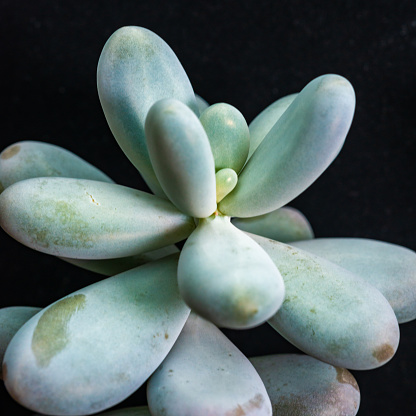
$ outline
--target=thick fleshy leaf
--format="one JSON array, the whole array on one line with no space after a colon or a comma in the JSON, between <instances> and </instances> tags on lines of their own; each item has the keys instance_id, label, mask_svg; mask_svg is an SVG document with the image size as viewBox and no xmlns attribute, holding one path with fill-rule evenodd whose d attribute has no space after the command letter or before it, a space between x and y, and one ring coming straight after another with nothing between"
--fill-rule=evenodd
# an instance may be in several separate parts
<instances>
[{"instance_id":1,"label":"thick fleshy leaf","mask_svg":"<svg viewBox=\"0 0 416 416\"><path fill-rule=\"evenodd\" d=\"M218 171L215 176L216 180L216 199L217 203L219 202L234 189L238 181L238 177L236 173L233 169L225 168Z\"/></svg>"},{"instance_id":2,"label":"thick fleshy leaf","mask_svg":"<svg viewBox=\"0 0 416 416\"><path fill-rule=\"evenodd\" d=\"M200 120L208 136L215 162L215 167L216 171L227 168L233 169L237 173L241 170L247 158L250 144L250 138L248 126L241 112L231 105L224 103L219 103L211 106L204 111L200 116Z\"/></svg>"},{"instance_id":3,"label":"thick fleshy leaf","mask_svg":"<svg viewBox=\"0 0 416 416\"><path fill-rule=\"evenodd\" d=\"M301 240L306 240L314 238L314 234L311 226L307 219L299 210L289 207L283 207L281 208L261 216L245 218L235 218L232 220L233 224L241 230L282 242L291 242Z\"/></svg>"},{"instance_id":4,"label":"thick fleshy leaf","mask_svg":"<svg viewBox=\"0 0 416 416\"><path fill-rule=\"evenodd\" d=\"M153 416L204 415L234 415L259 416L272 414L272 408L263 383L250 362L214 325L191 313L180 336L165 360L149 380L147 388L147 393L149 408Z\"/></svg>"},{"instance_id":5,"label":"thick fleshy leaf","mask_svg":"<svg viewBox=\"0 0 416 416\"><path fill-rule=\"evenodd\" d=\"M108 123L113 134L123 151L140 172L152 191L160 196L164 196L151 165L146 145L144 129L145 120L150 107L157 101L164 98L175 98L186 104L198 115L199 112L192 87L184 70L176 56L169 46L158 36L149 30L139 27L129 26L117 30L109 39L104 47L99 60L97 72L98 93Z\"/></svg>"},{"instance_id":6,"label":"thick fleshy leaf","mask_svg":"<svg viewBox=\"0 0 416 416\"><path fill-rule=\"evenodd\" d=\"M178 248L174 245L170 245L156 250L132 256L110 259L93 260L75 259L61 257L61 259L79 267L107 276L111 276L118 274L136 267L162 258L175 253L179 252Z\"/></svg>"},{"instance_id":7,"label":"thick fleshy leaf","mask_svg":"<svg viewBox=\"0 0 416 416\"><path fill-rule=\"evenodd\" d=\"M7 347L13 337L20 328L31 318L37 313L41 310L41 308L31 307L18 307L8 307L0 309L0 364L3 362L4 355ZM0 365L0 380L3 379L2 369Z\"/></svg>"},{"instance_id":8,"label":"thick fleshy leaf","mask_svg":"<svg viewBox=\"0 0 416 416\"><path fill-rule=\"evenodd\" d=\"M360 392L356 381L353 376L348 370L327 364L306 355L294 354L280 354L250 358L250 360L258 372L264 383L272 403L274 416L292 416L297 415L320 416L356 416L360 401Z\"/></svg>"},{"instance_id":9,"label":"thick fleshy leaf","mask_svg":"<svg viewBox=\"0 0 416 416\"><path fill-rule=\"evenodd\" d=\"M63 178L35 178L19 182L6 189L0 196L0 223L4 230L20 242L32 248L46 253L64 257L91 259L113 258L128 256L157 249L179 241L187 237L195 227L193 219L179 212L170 202L150 194L119 185L87 180Z\"/></svg>"},{"instance_id":10,"label":"thick fleshy leaf","mask_svg":"<svg viewBox=\"0 0 416 416\"><path fill-rule=\"evenodd\" d=\"M204 99L200 96L196 94L195 93L195 97L198 108L200 113L202 113L205 109L209 107L209 103Z\"/></svg>"},{"instance_id":11,"label":"thick fleshy leaf","mask_svg":"<svg viewBox=\"0 0 416 416\"><path fill-rule=\"evenodd\" d=\"M279 269L285 282L286 296L284 303L277 313L268 321L280 334L304 352L330 364L345 368L365 370L379 367L391 359L397 349L399 340L399 329L396 317L389 303L377 289L352 273L326 260L309 253L285 244L251 234L250 235L269 255Z\"/></svg>"},{"instance_id":12,"label":"thick fleshy leaf","mask_svg":"<svg viewBox=\"0 0 416 416\"><path fill-rule=\"evenodd\" d=\"M263 140L271 129L290 105L294 100L298 94L292 94L287 96L286 96L279 99L270 105L254 118L254 120L249 124L250 140L250 146L248 158L252 157L251 156Z\"/></svg>"},{"instance_id":13,"label":"thick fleshy leaf","mask_svg":"<svg viewBox=\"0 0 416 416\"><path fill-rule=\"evenodd\" d=\"M225 215L241 217L251 217L265 214L285 205L311 185L326 169L338 154L348 132L353 116L355 104L354 90L348 80L336 75L324 75L312 81L304 88L270 131L249 160L240 174L237 186L219 205L219 210Z\"/></svg>"},{"instance_id":14,"label":"thick fleshy leaf","mask_svg":"<svg viewBox=\"0 0 416 416\"><path fill-rule=\"evenodd\" d=\"M188 215L198 218L206 217L212 214L216 208L215 170L213 157L208 138L197 116L183 103L174 99L166 99L159 101L152 106L146 119L145 128L149 155L157 177L165 193L177 208Z\"/></svg>"},{"instance_id":15,"label":"thick fleshy leaf","mask_svg":"<svg viewBox=\"0 0 416 416\"><path fill-rule=\"evenodd\" d=\"M356 274L377 288L384 295L391 305L400 324L416 319L416 253L410 249L389 243L367 239L345 238L324 238L292 244L295 246L324 258Z\"/></svg>"},{"instance_id":16,"label":"thick fleshy leaf","mask_svg":"<svg viewBox=\"0 0 416 416\"><path fill-rule=\"evenodd\" d=\"M21 328L10 343L5 356L3 367L6 388L15 400L32 410L49 415L84 415L98 412L119 403L141 386L165 358L186 322L189 310L181 299L178 291L176 275L178 254L131 270L99 282L73 293L48 307L34 317Z\"/></svg>"},{"instance_id":17,"label":"thick fleshy leaf","mask_svg":"<svg viewBox=\"0 0 416 416\"><path fill-rule=\"evenodd\" d=\"M259 325L268 319L278 310L284 299L284 284L279 272L273 262L261 247L250 238L231 224L229 217L213 216L206 219L201 219L197 228L187 240L181 252L178 269L178 279L181 295L190 308L200 315L221 327L236 328L249 328Z\"/></svg>"},{"instance_id":18,"label":"thick fleshy leaf","mask_svg":"<svg viewBox=\"0 0 416 416\"><path fill-rule=\"evenodd\" d=\"M47 143L32 141L22 141L8 146L0 155L0 188L4 189L19 181L31 178L42 177L65 177L87 179L113 183L113 182L108 176L92 165L66 149Z\"/></svg>"}]
</instances>

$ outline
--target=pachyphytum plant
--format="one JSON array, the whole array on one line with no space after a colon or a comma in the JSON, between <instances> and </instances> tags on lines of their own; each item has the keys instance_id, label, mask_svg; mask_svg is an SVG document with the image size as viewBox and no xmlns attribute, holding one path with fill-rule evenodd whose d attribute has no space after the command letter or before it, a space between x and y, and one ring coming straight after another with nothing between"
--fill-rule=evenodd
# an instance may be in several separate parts
<instances>
[{"instance_id":1,"label":"pachyphytum plant","mask_svg":"<svg viewBox=\"0 0 416 416\"><path fill-rule=\"evenodd\" d=\"M148 407L109 411L107 416L172 415L356 415L361 397L355 379L347 369L375 369L391 359L399 344L399 324L416 318L416 255L410 249L366 239L314 239L310 224L299 211L284 206L315 181L339 153L349 129L355 108L355 94L349 82L339 75L324 75L310 82L300 93L284 97L267 108L248 126L242 114L228 103L209 105L194 93L184 70L169 46L151 31L137 27L124 27L114 33L105 45L98 63L98 94L111 131L128 158L140 172L154 195L115 184L107 175L71 153L51 144L27 141L8 146L0 156L0 215L2 228L21 243L109 277L69 295L45 308L13 307L0 309L0 355L4 355L2 376L13 399L36 412L51 415L85 415L100 412L122 401L147 381ZM307 355L273 355L247 359L217 328L248 329L266 322ZM186 239L181 252L174 244Z\"/></svg>"}]
</instances>

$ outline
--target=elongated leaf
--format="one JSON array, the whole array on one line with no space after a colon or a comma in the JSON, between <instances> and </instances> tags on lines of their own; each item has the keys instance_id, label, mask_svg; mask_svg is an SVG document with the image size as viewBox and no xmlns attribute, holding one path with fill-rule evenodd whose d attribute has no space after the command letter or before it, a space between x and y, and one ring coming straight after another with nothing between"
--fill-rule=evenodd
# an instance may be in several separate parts
<instances>
[{"instance_id":1,"label":"elongated leaf","mask_svg":"<svg viewBox=\"0 0 416 416\"><path fill-rule=\"evenodd\" d=\"M9 345L4 359L5 385L9 392L19 403L35 411L51 415L84 415L98 412L119 403L139 388L164 359L173 345L188 317L189 310L180 298L177 286L176 274L178 254L131 270L122 274L106 279L74 293L53 304L34 317L21 328Z\"/></svg>"},{"instance_id":2,"label":"elongated leaf","mask_svg":"<svg viewBox=\"0 0 416 416\"><path fill-rule=\"evenodd\" d=\"M149 408L153 416L204 415L254 415L259 416L272 414L271 404L262 381L247 358L212 324L195 315L191 314L180 336L165 360L148 382L147 393Z\"/></svg>"},{"instance_id":3,"label":"elongated leaf","mask_svg":"<svg viewBox=\"0 0 416 416\"><path fill-rule=\"evenodd\" d=\"M211 106L201 114L200 120L208 136L215 162L215 167L216 171L228 168L232 169L238 173L241 169L246 161L250 144L250 138L248 126L241 112L231 105L224 103L218 103Z\"/></svg>"},{"instance_id":4,"label":"elongated leaf","mask_svg":"<svg viewBox=\"0 0 416 416\"><path fill-rule=\"evenodd\" d=\"M338 154L347 134L352 120L355 104L355 96L351 84L345 79L336 75L326 75L313 80L304 88L270 131L249 160L240 174L237 187L219 203L219 211L226 215L241 217L251 217L265 214L281 207L297 196L313 183L325 170Z\"/></svg>"},{"instance_id":5,"label":"elongated leaf","mask_svg":"<svg viewBox=\"0 0 416 416\"><path fill-rule=\"evenodd\" d=\"M282 308L268 321L281 335L308 354L336 366L353 369L370 369L378 367L390 360L397 349L399 340L399 331L398 324L391 306L378 290L352 273L326 260L291 246L251 234L250 236L267 252L281 272L285 283L286 295Z\"/></svg>"},{"instance_id":6,"label":"elongated leaf","mask_svg":"<svg viewBox=\"0 0 416 416\"><path fill-rule=\"evenodd\" d=\"M25 245L46 253L64 257L91 259L99 259L129 256L167 246L186 238L195 226L193 220L181 213L169 202L152 195L123 186L87 180L60 178L36 178L19 182L6 189L0 196L0 223L4 230Z\"/></svg>"},{"instance_id":7,"label":"elongated leaf","mask_svg":"<svg viewBox=\"0 0 416 416\"><path fill-rule=\"evenodd\" d=\"M356 274L377 288L384 295L391 305L400 324L416 319L416 253L406 248L393 244L367 239L345 238L324 238L301 242L297 242L293 244L295 246L324 258Z\"/></svg>"},{"instance_id":8,"label":"elongated leaf","mask_svg":"<svg viewBox=\"0 0 416 416\"><path fill-rule=\"evenodd\" d=\"M279 99L270 105L259 114L255 118L249 125L250 139L250 146L248 158L252 157L251 156L263 140L282 115L294 100L298 94L293 94L286 96Z\"/></svg>"},{"instance_id":9,"label":"elongated leaf","mask_svg":"<svg viewBox=\"0 0 416 416\"><path fill-rule=\"evenodd\" d=\"M113 183L113 181L105 174L95 167L71 152L60 147L47 143L32 141L22 141L8 146L0 155L0 188L4 189L17 182L26 179L38 177L65 177L87 179Z\"/></svg>"},{"instance_id":10,"label":"elongated leaf","mask_svg":"<svg viewBox=\"0 0 416 416\"><path fill-rule=\"evenodd\" d=\"M311 225L303 214L299 210L289 207L283 207L281 208L261 216L245 218L235 218L232 220L233 224L241 230L282 242L289 242L312 239L314 235Z\"/></svg>"},{"instance_id":11,"label":"elongated leaf","mask_svg":"<svg viewBox=\"0 0 416 416\"><path fill-rule=\"evenodd\" d=\"M152 251L127 257L123 257L111 259L91 260L77 259L65 258L61 257L61 259L79 267L107 276L111 276L118 274L136 267L162 258L180 251L178 249L174 244L166 247Z\"/></svg>"},{"instance_id":12,"label":"elongated leaf","mask_svg":"<svg viewBox=\"0 0 416 416\"><path fill-rule=\"evenodd\" d=\"M250 238L231 224L229 217L213 216L206 219L201 219L197 228L186 241L181 253L178 269L178 279L181 295L190 308L200 315L221 327L240 329L253 327L261 324L271 317L282 304L284 297L284 286L282 278L278 270L264 250Z\"/></svg>"},{"instance_id":13,"label":"elongated leaf","mask_svg":"<svg viewBox=\"0 0 416 416\"><path fill-rule=\"evenodd\" d=\"M356 416L360 401L360 392L356 381L353 376L348 370L327 364L306 355L294 354L278 354L251 358L250 360L258 372L264 383L271 400L273 408L273 416L292 416L297 415L320 416L328 415L335 416Z\"/></svg>"},{"instance_id":14,"label":"elongated leaf","mask_svg":"<svg viewBox=\"0 0 416 416\"><path fill-rule=\"evenodd\" d=\"M177 100L171 99L159 100L152 106L146 119L145 129L150 158L157 177L165 193L176 207L188 215L198 218L203 218L212 214L216 209L215 169L213 156L207 135L198 118L186 105Z\"/></svg>"},{"instance_id":15,"label":"elongated leaf","mask_svg":"<svg viewBox=\"0 0 416 416\"><path fill-rule=\"evenodd\" d=\"M11 340L18 330L32 317L41 310L41 308L31 307L18 307L8 307L0 309L0 363L2 363L6 349ZM2 369L0 365L0 379L3 379Z\"/></svg>"},{"instance_id":16,"label":"elongated leaf","mask_svg":"<svg viewBox=\"0 0 416 416\"><path fill-rule=\"evenodd\" d=\"M148 185L158 196L165 196L157 180L150 162L145 140L144 125L147 114L151 106L157 101L164 98L175 98L186 104L197 114L199 113L192 87L184 70L171 48L158 36L149 30L139 27L129 26L117 30L109 39L104 47L99 60L97 72L98 93L107 121L114 136L125 154L140 172Z\"/></svg>"}]
</instances>

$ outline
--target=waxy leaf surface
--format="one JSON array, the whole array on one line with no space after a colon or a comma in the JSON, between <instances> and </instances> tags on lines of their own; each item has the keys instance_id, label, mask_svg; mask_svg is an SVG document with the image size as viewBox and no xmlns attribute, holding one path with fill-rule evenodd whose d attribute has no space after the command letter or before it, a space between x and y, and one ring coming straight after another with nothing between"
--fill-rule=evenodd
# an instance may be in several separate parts
<instances>
[{"instance_id":1,"label":"waxy leaf surface","mask_svg":"<svg viewBox=\"0 0 416 416\"><path fill-rule=\"evenodd\" d=\"M215 162L215 167L216 171L227 168L233 169L237 173L241 170L247 158L250 144L250 138L248 126L241 112L231 105L224 103L217 103L206 109L201 115L200 120L208 136Z\"/></svg>"},{"instance_id":2,"label":"waxy leaf surface","mask_svg":"<svg viewBox=\"0 0 416 416\"><path fill-rule=\"evenodd\" d=\"M216 207L215 169L213 156L207 135L198 118L186 105L177 100L171 99L165 99L158 102L152 106L146 119L145 129L150 158L157 177L165 193L177 208L188 215L198 218L208 217L215 211Z\"/></svg>"},{"instance_id":3,"label":"waxy leaf surface","mask_svg":"<svg viewBox=\"0 0 416 416\"><path fill-rule=\"evenodd\" d=\"M248 158L252 157L251 156L272 128L287 109L294 100L298 94L292 94L281 98L270 105L259 114L255 118L249 125L250 139L250 146Z\"/></svg>"},{"instance_id":4,"label":"waxy leaf surface","mask_svg":"<svg viewBox=\"0 0 416 416\"><path fill-rule=\"evenodd\" d=\"M4 230L20 242L32 248L46 253L64 257L91 259L98 259L128 256L157 249L180 241L188 236L195 226L193 220L177 210L170 202L150 194L122 186L108 183L77 179L61 178L37 178L19 182L6 189L0 196L0 223Z\"/></svg>"},{"instance_id":5,"label":"waxy leaf surface","mask_svg":"<svg viewBox=\"0 0 416 416\"><path fill-rule=\"evenodd\" d=\"M297 242L293 244L295 246L324 258L352 272L377 288L384 295L391 305L395 313L399 323L407 322L416 318L416 253L409 249L393 244L367 239L345 238L324 238L301 242Z\"/></svg>"},{"instance_id":6,"label":"waxy leaf surface","mask_svg":"<svg viewBox=\"0 0 416 416\"><path fill-rule=\"evenodd\" d=\"M355 108L355 95L351 85L345 78L335 75L326 75L313 80L304 88L270 131L248 161L240 174L237 186L219 205L219 211L225 215L241 217L251 217L265 214L281 207L289 202L311 185L325 170L339 153L350 126Z\"/></svg>"},{"instance_id":7,"label":"waxy leaf surface","mask_svg":"<svg viewBox=\"0 0 416 416\"><path fill-rule=\"evenodd\" d=\"M1 364L3 360L6 349L11 340L18 330L31 318L37 313L41 310L41 308L31 307L21 307L18 306L14 307L8 307L0 309L0 379L3 379Z\"/></svg>"},{"instance_id":8,"label":"waxy leaf surface","mask_svg":"<svg viewBox=\"0 0 416 416\"><path fill-rule=\"evenodd\" d=\"M6 388L15 400L32 410L49 415L85 415L99 412L119 403L141 386L165 358L186 322L189 310L180 297L177 286L176 272L178 254L131 270L99 282L73 293L48 307L25 324L12 340L6 352L4 363Z\"/></svg>"},{"instance_id":9,"label":"waxy leaf surface","mask_svg":"<svg viewBox=\"0 0 416 416\"><path fill-rule=\"evenodd\" d=\"M153 416L204 415L232 415L259 416L272 414L271 405L263 383L250 362L225 336L219 329L209 322L191 313L180 336L165 360L152 376L148 383L147 392L149 407Z\"/></svg>"},{"instance_id":10,"label":"waxy leaf surface","mask_svg":"<svg viewBox=\"0 0 416 416\"><path fill-rule=\"evenodd\" d=\"M356 381L353 376L348 370L330 365L306 355L294 354L278 354L251 358L250 360L258 372L264 383L272 403L274 416L292 416L297 415L320 416L356 416L360 401L360 392Z\"/></svg>"},{"instance_id":11,"label":"waxy leaf surface","mask_svg":"<svg viewBox=\"0 0 416 416\"><path fill-rule=\"evenodd\" d=\"M279 272L274 264L264 250L249 237L232 225L228 217L214 216L206 219L201 219L197 228L187 240L181 252L178 269L178 279L181 295L190 308L200 315L221 327L236 328L249 328L259 325L268 319L278 310L284 299L284 284Z\"/></svg>"},{"instance_id":12,"label":"waxy leaf surface","mask_svg":"<svg viewBox=\"0 0 416 416\"><path fill-rule=\"evenodd\" d=\"M152 168L146 144L144 128L145 120L150 107L157 101L166 98L175 98L189 106L195 113L199 114L193 90L189 80L182 66L171 48L158 36L149 30L139 27L129 26L117 30L109 39L104 47L99 60L97 72L98 93L107 121L114 136L125 154L141 173L144 179L154 193L160 196L164 195Z\"/></svg>"},{"instance_id":13,"label":"waxy leaf surface","mask_svg":"<svg viewBox=\"0 0 416 416\"><path fill-rule=\"evenodd\" d=\"M326 260L291 246L251 234L252 238L267 252L281 272L285 283L286 293L285 301L279 310L269 321L272 327L293 344L308 354L333 365L345 368L365 370L379 367L391 359L397 349L399 340L399 329L396 317L389 303L378 290L352 273Z\"/></svg>"},{"instance_id":14,"label":"waxy leaf surface","mask_svg":"<svg viewBox=\"0 0 416 416\"><path fill-rule=\"evenodd\" d=\"M241 230L282 242L289 242L312 239L314 235L311 225L303 214L296 209L289 207L284 207L260 216L245 218L233 218L232 223Z\"/></svg>"},{"instance_id":15,"label":"waxy leaf surface","mask_svg":"<svg viewBox=\"0 0 416 416\"><path fill-rule=\"evenodd\" d=\"M111 179L97 168L66 149L47 143L32 141L22 141L9 146L0 155L0 191L21 180L39 177L68 177L73 178L88 179L113 183Z\"/></svg>"}]
</instances>

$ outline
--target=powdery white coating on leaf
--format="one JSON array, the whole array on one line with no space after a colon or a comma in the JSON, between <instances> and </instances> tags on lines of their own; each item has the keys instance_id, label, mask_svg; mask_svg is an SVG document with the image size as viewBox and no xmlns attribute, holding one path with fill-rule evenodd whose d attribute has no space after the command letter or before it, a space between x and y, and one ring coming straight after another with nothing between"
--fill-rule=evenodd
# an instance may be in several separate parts
<instances>
[{"instance_id":1,"label":"powdery white coating on leaf","mask_svg":"<svg viewBox=\"0 0 416 416\"><path fill-rule=\"evenodd\" d=\"M249 235L269 254L281 273L285 283L286 293L285 301L280 309L268 322L285 338L304 352L321 360L340 367L361 370L376 368L390 360L396 351L399 343L399 329L396 317L389 303L378 290L352 273L326 260L291 246L251 234Z\"/></svg>"},{"instance_id":2,"label":"powdery white coating on leaf","mask_svg":"<svg viewBox=\"0 0 416 416\"><path fill-rule=\"evenodd\" d=\"M314 238L314 234L311 225L304 215L299 210L289 207L284 207L260 216L245 218L233 218L232 223L241 230L282 242L291 242L301 240L308 240Z\"/></svg>"},{"instance_id":3,"label":"powdery white coating on leaf","mask_svg":"<svg viewBox=\"0 0 416 416\"><path fill-rule=\"evenodd\" d=\"M298 94L292 94L287 96L286 96L279 99L267 107L259 114L255 118L249 125L250 139L250 146L248 160L271 129L294 100Z\"/></svg>"},{"instance_id":4,"label":"powdery white coating on leaf","mask_svg":"<svg viewBox=\"0 0 416 416\"><path fill-rule=\"evenodd\" d=\"M8 307L0 309L0 365L3 361L4 355L7 347L13 337L20 328L32 317L41 310L41 308L33 307L21 307L18 306L14 307ZM0 379L3 379L2 369L0 367Z\"/></svg>"},{"instance_id":5,"label":"powdery white coating on leaf","mask_svg":"<svg viewBox=\"0 0 416 416\"><path fill-rule=\"evenodd\" d=\"M324 75L312 81L303 89L260 144L239 175L239 181L234 191L221 201L217 209L225 215L243 217L251 217L265 214L284 206L311 185L325 170L339 153L350 126L355 108L355 95L351 84L344 78L337 75Z\"/></svg>"},{"instance_id":6,"label":"powdery white coating on leaf","mask_svg":"<svg viewBox=\"0 0 416 416\"><path fill-rule=\"evenodd\" d=\"M250 136L248 127L244 117L238 109L226 103L217 103L207 108L200 116L200 120L208 136L215 162L215 167L216 171L227 168L233 169L237 173L241 170L247 158L250 144Z\"/></svg>"},{"instance_id":7,"label":"powdery white coating on leaf","mask_svg":"<svg viewBox=\"0 0 416 416\"><path fill-rule=\"evenodd\" d=\"M157 249L184 239L191 233L195 226L192 219L179 212L170 202L147 193L119 185L87 180L64 178L35 178L19 182L6 189L0 196L0 223L4 230L20 242L32 248L46 253L64 257L92 259L123 257Z\"/></svg>"},{"instance_id":8,"label":"powdery white coating on leaf","mask_svg":"<svg viewBox=\"0 0 416 416\"><path fill-rule=\"evenodd\" d=\"M151 165L145 139L144 125L147 114L150 108L156 101L166 98L175 98L187 105L197 114L199 113L193 90L189 80L182 66L173 51L158 35L144 28L132 26L128 26L117 30L106 43L100 57L97 70L97 80L99 97L108 123L113 134L125 154L142 175L149 187L159 196L165 196L157 180Z\"/></svg>"},{"instance_id":9,"label":"powdery white coating on leaf","mask_svg":"<svg viewBox=\"0 0 416 416\"><path fill-rule=\"evenodd\" d=\"M395 313L399 323L408 322L416 318L416 253L409 249L393 244L368 239L346 238L324 238L301 242L297 242L293 244L295 246L324 258L356 274L377 288L384 295L391 305Z\"/></svg>"},{"instance_id":10,"label":"powdery white coating on leaf","mask_svg":"<svg viewBox=\"0 0 416 416\"><path fill-rule=\"evenodd\" d=\"M10 343L4 361L7 370L6 387L14 399L31 410L51 415L85 415L99 412L119 403L140 387L163 360L173 345L188 317L189 310L180 297L177 286L176 274L178 254L137 268L94 284L78 291L49 306L23 326Z\"/></svg>"},{"instance_id":11,"label":"powdery white coating on leaf","mask_svg":"<svg viewBox=\"0 0 416 416\"><path fill-rule=\"evenodd\" d=\"M200 218L209 217L216 209L215 169L214 161L207 135L198 118L186 105L175 99L164 99L154 104L149 111L145 125L147 144L151 161L157 177L165 193L175 206L184 213L193 217Z\"/></svg>"},{"instance_id":12,"label":"powdery white coating on leaf","mask_svg":"<svg viewBox=\"0 0 416 416\"><path fill-rule=\"evenodd\" d=\"M353 376L348 370L330 365L306 355L292 354L278 354L251 358L250 360L258 372L264 383L272 403L274 416L353 416L357 414L360 401L360 392L356 381Z\"/></svg>"},{"instance_id":13,"label":"powdery white coating on leaf","mask_svg":"<svg viewBox=\"0 0 416 416\"><path fill-rule=\"evenodd\" d=\"M22 141L8 146L0 155L0 183L6 188L19 181L31 178L42 177L66 177L95 180L112 183L111 179L97 168L66 149L47 143L32 141Z\"/></svg>"},{"instance_id":14,"label":"powdery white coating on leaf","mask_svg":"<svg viewBox=\"0 0 416 416\"><path fill-rule=\"evenodd\" d=\"M249 361L225 336L221 331L212 324L192 313L191 314L180 336L165 360L148 381L147 392L149 407L153 416L189 416L193 415L216 416L220 415L229 416L236 416L240 415L253 416L272 415L271 405L262 381Z\"/></svg>"},{"instance_id":15,"label":"powdery white coating on leaf","mask_svg":"<svg viewBox=\"0 0 416 416\"><path fill-rule=\"evenodd\" d=\"M256 242L232 225L228 217L214 216L206 219L201 219L197 228L187 240L181 252L178 269L178 280L181 295L190 308L200 315L221 327L240 329L253 327L261 324L271 317L278 309L283 302L285 290L282 278L279 271L266 253Z\"/></svg>"}]
</instances>

